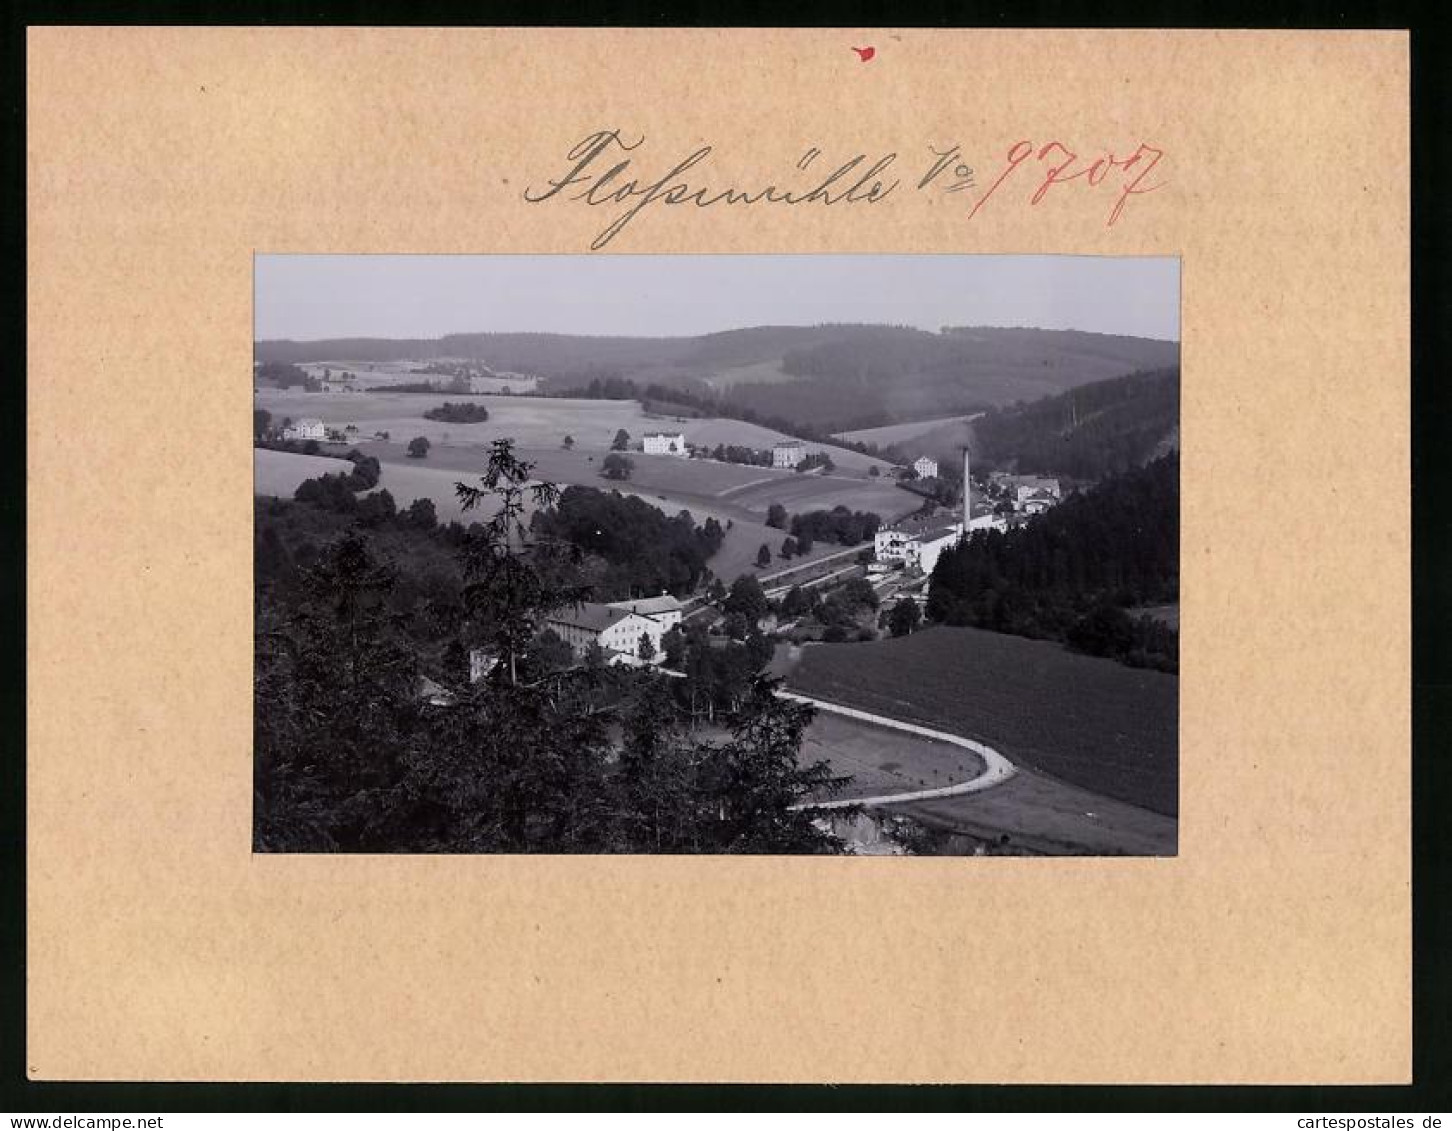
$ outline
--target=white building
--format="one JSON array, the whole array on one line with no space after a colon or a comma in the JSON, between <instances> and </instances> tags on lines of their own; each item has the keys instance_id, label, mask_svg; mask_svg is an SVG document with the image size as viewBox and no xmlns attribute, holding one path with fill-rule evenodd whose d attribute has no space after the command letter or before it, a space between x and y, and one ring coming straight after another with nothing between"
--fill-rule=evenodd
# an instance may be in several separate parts
<instances>
[{"instance_id":1,"label":"white building","mask_svg":"<svg viewBox=\"0 0 1452 1131\"><path fill-rule=\"evenodd\" d=\"M322 420L311 418L305 418L292 423L283 432L284 439L291 440L315 440L322 441L326 439L326 428Z\"/></svg>"},{"instance_id":2,"label":"white building","mask_svg":"<svg viewBox=\"0 0 1452 1131\"><path fill-rule=\"evenodd\" d=\"M680 623L683 617L682 605L676 598L668 593L663 592L660 596L649 598L641 598L610 602L609 607L651 618L660 622L663 632L667 632Z\"/></svg>"},{"instance_id":3,"label":"white building","mask_svg":"<svg viewBox=\"0 0 1452 1131\"><path fill-rule=\"evenodd\" d=\"M877 561L896 562L931 573L943 548L954 544L960 539L963 527L961 523L930 522L905 523L896 527L880 529L874 537L874 549ZM978 528L976 519L973 528Z\"/></svg>"},{"instance_id":4,"label":"white building","mask_svg":"<svg viewBox=\"0 0 1452 1131\"><path fill-rule=\"evenodd\" d=\"M926 456L922 456L913 465L913 469L920 478L936 478L938 474L938 465L936 461Z\"/></svg>"},{"instance_id":5,"label":"white building","mask_svg":"<svg viewBox=\"0 0 1452 1131\"><path fill-rule=\"evenodd\" d=\"M899 561L906 561L908 557L908 546L915 541L914 536L906 530L895 528L880 528L876 533L874 539L874 549L877 560L886 562Z\"/></svg>"},{"instance_id":6,"label":"white building","mask_svg":"<svg viewBox=\"0 0 1452 1131\"><path fill-rule=\"evenodd\" d=\"M919 569L925 574L931 574L943 550L959 542L962 535L962 524L957 523L916 540L909 557L908 564Z\"/></svg>"},{"instance_id":7,"label":"white building","mask_svg":"<svg viewBox=\"0 0 1452 1131\"><path fill-rule=\"evenodd\" d=\"M780 469L794 469L805 459L808 454L806 447L801 440L791 440L776 444L773 448L773 467Z\"/></svg>"},{"instance_id":8,"label":"white building","mask_svg":"<svg viewBox=\"0 0 1452 1131\"><path fill-rule=\"evenodd\" d=\"M656 432L646 434L643 438L643 450L645 454L662 455L672 455L684 457L688 455L684 433L672 433Z\"/></svg>"},{"instance_id":9,"label":"white building","mask_svg":"<svg viewBox=\"0 0 1452 1131\"><path fill-rule=\"evenodd\" d=\"M604 650L612 663L621 658L638 656L639 644L642 633L649 638L653 650L652 662L658 661L663 655L661 640L667 628L661 620L604 604L586 602L581 605L559 609L545 618L545 625L563 639L579 657L592 643Z\"/></svg>"}]
</instances>

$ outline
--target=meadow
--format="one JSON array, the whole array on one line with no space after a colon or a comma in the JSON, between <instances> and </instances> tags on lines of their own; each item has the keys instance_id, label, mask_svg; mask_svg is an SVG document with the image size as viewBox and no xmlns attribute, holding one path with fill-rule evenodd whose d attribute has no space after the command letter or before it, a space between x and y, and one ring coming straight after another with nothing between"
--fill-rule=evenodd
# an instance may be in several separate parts
<instances>
[{"instance_id":1,"label":"meadow","mask_svg":"<svg viewBox=\"0 0 1452 1131\"><path fill-rule=\"evenodd\" d=\"M1073 654L1055 644L971 629L936 627L901 638L868 643L807 646L787 682L793 691L986 742L1014 761L1090 791L1170 816L1178 810L1178 680L1176 676L1125 667L1112 661Z\"/></svg>"},{"instance_id":2,"label":"meadow","mask_svg":"<svg viewBox=\"0 0 1452 1131\"><path fill-rule=\"evenodd\" d=\"M888 445L909 443L923 436L955 427L964 427L979 414L942 417L837 433L837 437L854 442L873 444L880 447Z\"/></svg>"},{"instance_id":3,"label":"meadow","mask_svg":"<svg viewBox=\"0 0 1452 1131\"><path fill-rule=\"evenodd\" d=\"M772 570L785 563L777 556L787 533L763 524L770 505L779 502L793 513L838 506L876 512L888 523L914 510L920 501L884 476L870 477L866 469L876 461L844 449L830 449L840 468L830 475L804 474L758 466L628 452L634 466L630 481L605 480L600 469L618 430L624 429L637 444L645 432L682 430L691 443L769 447L783 434L728 418L683 419L647 413L635 401L488 396L452 398L485 405L491 416L487 422L464 424L427 420L421 414L449 397L379 392L321 392L263 389L254 400L277 421L316 416L335 429L355 424L359 431L347 446L328 446L339 454L351 447L378 458L382 466L380 488L389 490L400 508L423 496L432 499L440 520L463 519L454 484L483 473L489 444L497 438L513 438L518 456L535 464L535 477L563 486L575 484L636 494L669 514L688 509L698 523L711 516L728 528L725 543L708 564L725 581L753 571L762 544L773 553ZM266 490L260 477L258 493L290 495L305 474L276 472L276 490ZM426 460L410 459L406 453L407 442L422 435L432 444ZM376 363L393 381L406 376L401 363ZM819 543L809 558L824 556L841 548ZM566 435L575 440L571 451L561 447ZM388 432L388 442L371 439L377 432Z\"/></svg>"},{"instance_id":4,"label":"meadow","mask_svg":"<svg viewBox=\"0 0 1452 1131\"><path fill-rule=\"evenodd\" d=\"M931 827L1037 854L1172 856L1178 851L1178 820L1092 792L1022 767L1010 780L978 792L884 807L883 811L912 817Z\"/></svg>"},{"instance_id":5,"label":"meadow","mask_svg":"<svg viewBox=\"0 0 1452 1131\"><path fill-rule=\"evenodd\" d=\"M257 448L254 452L254 494L291 498L298 485L305 480L327 474L352 473L353 464L344 459L318 455L314 456Z\"/></svg>"},{"instance_id":6,"label":"meadow","mask_svg":"<svg viewBox=\"0 0 1452 1131\"><path fill-rule=\"evenodd\" d=\"M556 449L568 434L580 450L607 452L618 430L624 429L636 444L647 431L683 431L688 443L711 448L721 444L766 449L789 437L780 431L728 418L693 418L646 412L637 401L439 394L437 402L425 394L391 393L375 389L350 393L339 391L310 393L297 389L262 389L255 394L255 406L269 411L277 421L315 416L334 428L356 423L367 435L383 429L395 438L412 427L407 437L422 435L441 443L443 435L478 443L499 437L512 437L520 447ZM491 420L478 425L462 426L422 420L424 410L448 399L476 399L489 409ZM809 444L828 453L841 473L866 477L874 464L885 474L891 465L834 445ZM406 375L399 373L389 381L403 380Z\"/></svg>"}]
</instances>

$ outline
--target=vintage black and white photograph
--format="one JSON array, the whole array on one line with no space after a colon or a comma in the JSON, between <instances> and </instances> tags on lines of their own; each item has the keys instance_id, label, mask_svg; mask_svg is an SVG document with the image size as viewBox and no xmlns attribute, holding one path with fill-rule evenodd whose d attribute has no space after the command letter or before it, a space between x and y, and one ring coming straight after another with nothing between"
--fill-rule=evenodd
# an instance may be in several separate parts
<instances>
[{"instance_id":1,"label":"vintage black and white photograph","mask_svg":"<svg viewBox=\"0 0 1452 1131\"><path fill-rule=\"evenodd\" d=\"M998 255L257 255L254 280L255 652L253 847L263 853L749 854L1166 856L1178 851L1180 267L1178 258Z\"/></svg>"}]
</instances>

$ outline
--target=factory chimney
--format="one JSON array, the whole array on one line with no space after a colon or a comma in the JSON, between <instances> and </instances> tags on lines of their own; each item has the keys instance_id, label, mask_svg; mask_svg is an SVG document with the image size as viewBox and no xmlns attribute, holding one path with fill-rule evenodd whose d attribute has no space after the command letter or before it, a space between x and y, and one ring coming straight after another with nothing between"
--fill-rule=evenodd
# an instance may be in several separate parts
<instances>
[{"instance_id":1,"label":"factory chimney","mask_svg":"<svg viewBox=\"0 0 1452 1131\"><path fill-rule=\"evenodd\" d=\"M968 447L964 446L962 452L963 461L962 465L963 477L963 539L967 539L970 530L971 518L971 490L970 467L970 455Z\"/></svg>"}]
</instances>

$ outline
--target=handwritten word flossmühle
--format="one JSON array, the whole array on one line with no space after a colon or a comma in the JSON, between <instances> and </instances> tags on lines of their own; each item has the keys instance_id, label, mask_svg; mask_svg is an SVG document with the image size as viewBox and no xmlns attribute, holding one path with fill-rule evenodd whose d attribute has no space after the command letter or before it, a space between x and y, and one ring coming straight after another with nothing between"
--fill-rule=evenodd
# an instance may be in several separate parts
<instances>
[{"instance_id":1,"label":"handwritten word flossm\u00fchle","mask_svg":"<svg viewBox=\"0 0 1452 1131\"><path fill-rule=\"evenodd\" d=\"M898 185L898 180L884 182L883 175L897 159L892 152L869 164L867 154L858 154L796 189L784 189L774 184L749 190L693 185L683 174L707 161L713 151L710 145L698 148L658 176L636 173L632 158L612 160L645 144L644 136L632 143L624 141L618 129L590 133L566 154L572 166L540 187L529 186L524 193L524 200L535 205L558 196L592 206L627 205L591 242L592 251L604 248L645 208L658 202L669 205L692 204L702 209L716 205L877 203L887 198ZM807 172L821 152L813 147L797 162L797 169Z\"/></svg>"}]
</instances>

